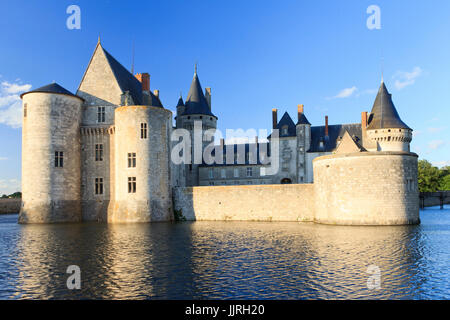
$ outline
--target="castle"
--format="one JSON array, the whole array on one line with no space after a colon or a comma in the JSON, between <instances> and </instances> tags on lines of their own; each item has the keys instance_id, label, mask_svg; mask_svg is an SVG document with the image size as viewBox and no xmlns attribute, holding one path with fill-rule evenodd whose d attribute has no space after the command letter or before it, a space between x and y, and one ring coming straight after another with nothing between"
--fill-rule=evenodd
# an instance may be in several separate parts
<instances>
[{"instance_id":1,"label":"castle","mask_svg":"<svg viewBox=\"0 0 450 320\"><path fill-rule=\"evenodd\" d=\"M417 155L410 152L411 130L400 118L384 83L380 87L370 114L363 111L360 124L329 125L327 116L323 126L312 126L306 116L303 105L298 106L297 124L287 112L278 120L277 109L272 109L273 132L265 142L226 145L222 139L209 153L222 161L205 161L175 164L171 158L176 144L171 134L181 129L195 139L200 127L200 155L204 154L211 145L202 135L215 133L218 119L211 109L211 88L202 89L196 69L185 103L181 96L178 100L174 127L172 112L162 106L158 90L150 91L150 77L148 73L132 74L104 49L99 40L75 95L55 83L22 94L23 104L22 161L22 183L23 201L19 219L20 223L78 222L83 221L130 222L170 221L178 211L189 220L233 220L310 221L333 224L378 225L419 224L417 173ZM193 160L197 146L193 145L181 152ZM265 174L267 167L277 162L275 173Z\"/></svg>"}]
</instances>

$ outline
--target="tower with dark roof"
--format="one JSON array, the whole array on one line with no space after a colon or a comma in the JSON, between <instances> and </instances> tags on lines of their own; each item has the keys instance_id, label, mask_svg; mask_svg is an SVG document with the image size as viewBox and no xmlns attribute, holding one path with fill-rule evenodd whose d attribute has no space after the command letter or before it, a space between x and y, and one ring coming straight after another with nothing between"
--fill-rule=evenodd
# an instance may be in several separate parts
<instances>
[{"instance_id":1,"label":"tower with dark roof","mask_svg":"<svg viewBox=\"0 0 450 320\"><path fill-rule=\"evenodd\" d=\"M412 139L412 129L402 121L392 101L392 96L388 91L385 85L384 81L382 81L370 114L368 118L367 133L368 138L376 143L376 151L401 151L410 152L410 143Z\"/></svg>"},{"instance_id":2,"label":"tower with dark roof","mask_svg":"<svg viewBox=\"0 0 450 320\"><path fill-rule=\"evenodd\" d=\"M186 185L189 186L194 186L199 184L199 174L198 167L202 162L198 155L203 155L203 151L207 145L214 141L203 141L202 137L203 137L205 131L210 130L215 131L217 127L217 117L212 113L211 106L209 102L211 97L210 90L206 90L207 99L202 89L197 72L197 68L195 68L193 79L185 102L183 103L182 97L178 100L176 120L176 127L188 130L192 139L191 158L191 164L187 164L185 170L185 177L181 177L181 179L185 179ZM201 142L197 141L201 138ZM200 148L202 150L196 150Z\"/></svg>"},{"instance_id":3,"label":"tower with dark roof","mask_svg":"<svg viewBox=\"0 0 450 320\"><path fill-rule=\"evenodd\" d=\"M303 183L307 182L307 163L308 159L307 156L307 152L310 148L311 140L311 125L304 113L304 105L298 105L298 120L296 125L297 145L297 171L298 183Z\"/></svg>"}]
</instances>

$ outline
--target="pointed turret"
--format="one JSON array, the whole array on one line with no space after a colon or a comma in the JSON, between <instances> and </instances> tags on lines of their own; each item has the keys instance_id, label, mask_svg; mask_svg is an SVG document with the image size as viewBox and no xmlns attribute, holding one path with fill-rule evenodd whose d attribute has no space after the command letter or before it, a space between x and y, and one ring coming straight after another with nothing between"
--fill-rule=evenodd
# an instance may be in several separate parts
<instances>
[{"instance_id":1,"label":"pointed turret","mask_svg":"<svg viewBox=\"0 0 450 320\"><path fill-rule=\"evenodd\" d=\"M187 99L185 105L185 110L184 115L191 115L195 114L212 116L217 118L211 111L209 107L208 103L205 97L198 77L196 67L195 69L194 76L191 84Z\"/></svg>"},{"instance_id":2,"label":"pointed turret","mask_svg":"<svg viewBox=\"0 0 450 320\"><path fill-rule=\"evenodd\" d=\"M392 101L392 96L388 91L383 80L382 81L379 89L370 115L369 114L368 123L366 130L367 135L371 141L376 142L376 151L404 151L409 152L410 148L410 143L412 139L412 131L401 119Z\"/></svg>"},{"instance_id":3,"label":"pointed turret","mask_svg":"<svg viewBox=\"0 0 450 320\"><path fill-rule=\"evenodd\" d=\"M377 95L370 115L368 121L368 125L367 130L389 128L395 128L410 129L401 119L392 101L392 96L388 91L383 80L382 81Z\"/></svg>"}]
</instances>

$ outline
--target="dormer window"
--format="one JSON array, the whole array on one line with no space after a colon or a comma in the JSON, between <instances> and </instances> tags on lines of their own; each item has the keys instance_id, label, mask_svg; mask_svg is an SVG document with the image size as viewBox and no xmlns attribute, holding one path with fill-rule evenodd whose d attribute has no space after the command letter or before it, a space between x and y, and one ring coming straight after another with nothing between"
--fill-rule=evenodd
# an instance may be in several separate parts
<instances>
[{"instance_id":1,"label":"dormer window","mask_svg":"<svg viewBox=\"0 0 450 320\"><path fill-rule=\"evenodd\" d=\"M282 129L282 135L288 135L288 126L283 126Z\"/></svg>"}]
</instances>

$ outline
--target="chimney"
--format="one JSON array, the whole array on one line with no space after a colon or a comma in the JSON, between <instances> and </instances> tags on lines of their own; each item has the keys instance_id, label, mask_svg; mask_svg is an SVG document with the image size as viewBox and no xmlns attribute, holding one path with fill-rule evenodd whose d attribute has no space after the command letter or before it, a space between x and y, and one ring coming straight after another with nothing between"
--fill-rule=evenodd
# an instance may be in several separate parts
<instances>
[{"instance_id":1,"label":"chimney","mask_svg":"<svg viewBox=\"0 0 450 320\"><path fill-rule=\"evenodd\" d=\"M145 91L149 91L150 89L150 75L147 73L139 73L134 76L142 83L142 90Z\"/></svg>"},{"instance_id":2,"label":"chimney","mask_svg":"<svg viewBox=\"0 0 450 320\"><path fill-rule=\"evenodd\" d=\"M224 145L224 138L221 138L220 141L220 146L223 147Z\"/></svg>"},{"instance_id":3,"label":"chimney","mask_svg":"<svg viewBox=\"0 0 450 320\"><path fill-rule=\"evenodd\" d=\"M154 90L153 92L155 96L159 98L159 90Z\"/></svg>"},{"instance_id":4,"label":"chimney","mask_svg":"<svg viewBox=\"0 0 450 320\"><path fill-rule=\"evenodd\" d=\"M272 113L273 129L275 129L276 128L278 120L277 122L277 110L275 107L273 110L272 108Z\"/></svg>"},{"instance_id":5,"label":"chimney","mask_svg":"<svg viewBox=\"0 0 450 320\"><path fill-rule=\"evenodd\" d=\"M329 134L328 129L328 116L325 116L325 137L328 137Z\"/></svg>"},{"instance_id":6,"label":"chimney","mask_svg":"<svg viewBox=\"0 0 450 320\"><path fill-rule=\"evenodd\" d=\"M304 106L303 104L299 104L298 107L298 120L300 120L301 116L304 112Z\"/></svg>"},{"instance_id":7,"label":"chimney","mask_svg":"<svg viewBox=\"0 0 450 320\"><path fill-rule=\"evenodd\" d=\"M211 89L210 87L206 87L205 90L205 97L207 101L210 111L211 109Z\"/></svg>"},{"instance_id":8,"label":"chimney","mask_svg":"<svg viewBox=\"0 0 450 320\"><path fill-rule=\"evenodd\" d=\"M255 136L255 144L258 145L258 136Z\"/></svg>"},{"instance_id":9,"label":"chimney","mask_svg":"<svg viewBox=\"0 0 450 320\"><path fill-rule=\"evenodd\" d=\"M366 111L361 113L361 126L363 131L365 131L366 128L368 123L368 112Z\"/></svg>"}]
</instances>

